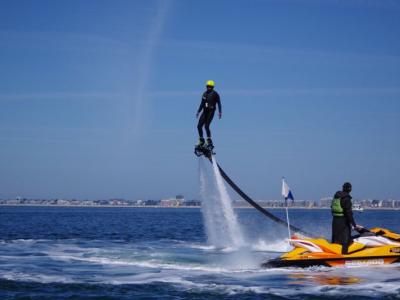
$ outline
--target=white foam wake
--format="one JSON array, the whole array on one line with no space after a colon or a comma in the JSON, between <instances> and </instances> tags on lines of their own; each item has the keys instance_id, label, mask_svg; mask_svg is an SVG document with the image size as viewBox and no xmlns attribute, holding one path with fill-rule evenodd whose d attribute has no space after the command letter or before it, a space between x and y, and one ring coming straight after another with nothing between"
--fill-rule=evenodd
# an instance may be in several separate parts
<instances>
[{"instance_id":1,"label":"white foam wake","mask_svg":"<svg viewBox=\"0 0 400 300\"><path fill-rule=\"evenodd\" d=\"M274 252L278 252L279 253L288 251L292 249L292 246L290 246L287 240L284 240L271 242L260 239L257 242L252 245L252 249L256 251Z\"/></svg>"}]
</instances>

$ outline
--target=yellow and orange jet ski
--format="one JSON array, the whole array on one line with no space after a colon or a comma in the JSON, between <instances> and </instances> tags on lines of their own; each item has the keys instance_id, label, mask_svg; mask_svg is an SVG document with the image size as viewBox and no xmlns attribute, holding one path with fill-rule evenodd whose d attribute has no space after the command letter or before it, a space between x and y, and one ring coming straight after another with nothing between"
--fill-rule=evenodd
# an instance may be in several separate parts
<instances>
[{"instance_id":1,"label":"yellow and orange jet ski","mask_svg":"<svg viewBox=\"0 0 400 300\"><path fill-rule=\"evenodd\" d=\"M359 235L353 237L353 242L348 250L348 254L341 254L342 246L338 244L330 243L324 239L301 238L294 236L288 241L294 248L280 257L265 262L261 265L266 268L287 267L300 267L323 266L334 267L341 266L378 265L400 262L400 234L395 233L383 228L374 228L369 230L365 229L360 231Z\"/></svg>"}]
</instances>

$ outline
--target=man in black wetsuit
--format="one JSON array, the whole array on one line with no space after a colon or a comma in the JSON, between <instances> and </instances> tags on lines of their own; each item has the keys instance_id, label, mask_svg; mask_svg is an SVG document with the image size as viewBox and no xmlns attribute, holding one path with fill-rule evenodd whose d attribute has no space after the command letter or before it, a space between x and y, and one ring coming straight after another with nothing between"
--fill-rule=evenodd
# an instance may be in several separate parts
<instances>
[{"instance_id":1,"label":"man in black wetsuit","mask_svg":"<svg viewBox=\"0 0 400 300\"><path fill-rule=\"evenodd\" d=\"M353 217L352 209L352 205L350 192L352 191L352 187L351 183L347 182L343 184L342 191L336 192L332 201L331 210L333 218L332 225L332 243L342 244L342 254L348 254L348 249L352 242L351 232L351 228L358 230L362 229L363 227L356 224Z\"/></svg>"},{"instance_id":2,"label":"man in black wetsuit","mask_svg":"<svg viewBox=\"0 0 400 300\"><path fill-rule=\"evenodd\" d=\"M198 147L202 147L205 143L203 133L203 125L206 131L207 137L207 146L214 147L212 142L211 137L210 125L213 119L217 105L218 107L219 120L222 116L221 103L219 95L214 89L215 84L213 80L208 80L206 85L207 90L202 94L202 100L197 112L196 117L198 118L201 112L197 127L199 135L199 140Z\"/></svg>"}]
</instances>

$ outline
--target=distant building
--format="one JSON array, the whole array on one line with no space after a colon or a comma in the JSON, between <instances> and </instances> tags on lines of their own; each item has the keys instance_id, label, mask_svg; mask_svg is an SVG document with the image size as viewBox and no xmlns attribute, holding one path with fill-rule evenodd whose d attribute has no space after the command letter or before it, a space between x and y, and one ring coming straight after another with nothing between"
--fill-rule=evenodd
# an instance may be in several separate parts
<instances>
[{"instance_id":1,"label":"distant building","mask_svg":"<svg viewBox=\"0 0 400 300\"><path fill-rule=\"evenodd\" d=\"M183 204L183 205L188 206L201 206L201 201L197 200L188 200L190 201L185 201Z\"/></svg>"},{"instance_id":2,"label":"distant building","mask_svg":"<svg viewBox=\"0 0 400 300\"><path fill-rule=\"evenodd\" d=\"M158 200L146 200L145 203L146 206L155 206L160 205L160 201Z\"/></svg>"},{"instance_id":3,"label":"distant building","mask_svg":"<svg viewBox=\"0 0 400 300\"><path fill-rule=\"evenodd\" d=\"M372 199L372 207L373 207L377 208L382 206L382 201L374 199L373 201Z\"/></svg>"},{"instance_id":4,"label":"distant building","mask_svg":"<svg viewBox=\"0 0 400 300\"><path fill-rule=\"evenodd\" d=\"M163 199L160 201L160 205L163 207L176 207L180 206L181 202L175 198L176 199Z\"/></svg>"},{"instance_id":5,"label":"distant building","mask_svg":"<svg viewBox=\"0 0 400 300\"><path fill-rule=\"evenodd\" d=\"M58 205L68 205L70 204L69 201L61 199L57 199L55 204Z\"/></svg>"},{"instance_id":6,"label":"distant building","mask_svg":"<svg viewBox=\"0 0 400 300\"><path fill-rule=\"evenodd\" d=\"M145 205L145 201L140 199L141 200L137 200L135 203L135 205L140 206L141 206Z\"/></svg>"},{"instance_id":7,"label":"distant building","mask_svg":"<svg viewBox=\"0 0 400 300\"><path fill-rule=\"evenodd\" d=\"M325 198L321 198L319 202L319 206L322 207L330 207L332 201L332 197L323 197Z\"/></svg>"}]
</instances>

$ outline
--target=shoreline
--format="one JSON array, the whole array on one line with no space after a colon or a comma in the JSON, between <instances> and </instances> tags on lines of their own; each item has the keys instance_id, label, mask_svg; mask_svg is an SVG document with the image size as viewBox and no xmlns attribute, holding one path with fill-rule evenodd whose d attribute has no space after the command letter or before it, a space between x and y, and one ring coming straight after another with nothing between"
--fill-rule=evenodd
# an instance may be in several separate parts
<instances>
[{"instance_id":1,"label":"shoreline","mask_svg":"<svg viewBox=\"0 0 400 300\"><path fill-rule=\"evenodd\" d=\"M147 209L145 208L152 209L158 208L165 209L180 209L178 208L187 209L201 209L201 206L137 206L115 205L67 205L57 204L53 205L49 204L0 204L0 207L69 207L74 208L78 207L95 208L140 208ZM297 210L301 209L310 210L329 210L329 207L289 207L288 210ZM400 208L391 208L386 207L382 208L364 208L364 211L370 210L374 211L381 210L385 210L400 211ZM285 207L264 207L262 208L273 210L285 209ZM235 209L255 209L251 206L247 207L241 207L232 207ZM353 210L353 213L362 213L362 211L357 211Z\"/></svg>"},{"instance_id":2,"label":"shoreline","mask_svg":"<svg viewBox=\"0 0 400 300\"><path fill-rule=\"evenodd\" d=\"M48 204L0 204L0 207L5 206L16 207L20 206L21 207L77 207L98 208L165 208L169 209L184 208L201 208L201 206L150 206L152 205L144 206L137 206L131 205L133 206L121 205L70 205L54 204L56 205Z\"/></svg>"}]
</instances>

